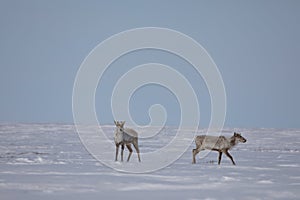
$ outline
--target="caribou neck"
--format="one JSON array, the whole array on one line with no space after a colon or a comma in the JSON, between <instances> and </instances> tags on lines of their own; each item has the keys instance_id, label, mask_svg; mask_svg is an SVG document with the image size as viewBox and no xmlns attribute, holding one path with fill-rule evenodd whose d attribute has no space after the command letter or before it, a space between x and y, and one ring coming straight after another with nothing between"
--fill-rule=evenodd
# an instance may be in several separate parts
<instances>
[{"instance_id":1,"label":"caribou neck","mask_svg":"<svg viewBox=\"0 0 300 200\"><path fill-rule=\"evenodd\" d=\"M236 145L237 144L236 140L234 136L233 135L230 139L230 146L232 147Z\"/></svg>"}]
</instances>

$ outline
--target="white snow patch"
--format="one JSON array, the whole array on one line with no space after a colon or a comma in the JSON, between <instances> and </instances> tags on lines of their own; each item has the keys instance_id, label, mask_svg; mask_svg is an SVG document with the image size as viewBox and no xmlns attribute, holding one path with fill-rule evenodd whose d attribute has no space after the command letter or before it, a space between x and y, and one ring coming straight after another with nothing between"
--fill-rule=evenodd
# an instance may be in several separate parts
<instances>
[{"instance_id":1,"label":"white snow patch","mask_svg":"<svg viewBox=\"0 0 300 200\"><path fill-rule=\"evenodd\" d=\"M294 167L298 168L300 166L297 164L281 164L277 166L284 167Z\"/></svg>"},{"instance_id":2,"label":"white snow patch","mask_svg":"<svg viewBox=\"0 0 300 200\"><path fill-rule=\"evenodd\" d=\"M238 179L236 178L225 176L224 177L223 175L222 180L227 182L228 181L238 181Z\"/></svg>"},{"instance_id":3,"label":"white snow patch","mask_svg":"<svg viewBox=\"0 0 300 200\"><path fill-rule=\"evenodd\" d=\"M194 142L190 147L177 161L163 169L151 173L137 174L119 173L99 162L90 155L82 144L73 125L53 124L12 124L10 125L0 125L0 189L1 199L30 199L34 200L41 199L67 199L78 200L83 198L90 199L158 199L188 199L193 200L202 199L297 199L300 195L300 162L299 158L300 130L282 129L224 129L223 135L229 136L235 131L241 132L248 142L240 144L230 151L237 165L233 166L225 154L220 165L217 164L218 153L210 153L205 156L203 151L197 158L197 164L191 164L192 158L192 150L195 146ZM166 127L153 138L139 140L140 149L141 153L154 152L170 141L176 133L177 127ZM130 162L114 162L115 152L109 152L104 149L99 154L106 154L116 166L125 165L134 169L139 164L134 153ZM113 134L114 126L108 125L102 127L113 144ZM90 126L87 130L92 137L96 130L96 126ZM143 163L159 162L159 160L146 161L141 157ZM155 128L150 127L143 132L152 132ZM126 148L124 155L126 159L129 152ZM206 129L200 129L199 133L206 133ZM94 144L95 138L91 137L90 143ZM187 128L184 133L191 132Z\"/></svg>"},{"instance_id":4,"label":"white snow patch","mask_svg":"<svg viewBox=\"0 0 300 200\"><path fill-rule=\"evenodd\" d=\"M256 183L263 184L273 184L273 181L269 180L261 180Z\"/></svg>"}]
</instances>

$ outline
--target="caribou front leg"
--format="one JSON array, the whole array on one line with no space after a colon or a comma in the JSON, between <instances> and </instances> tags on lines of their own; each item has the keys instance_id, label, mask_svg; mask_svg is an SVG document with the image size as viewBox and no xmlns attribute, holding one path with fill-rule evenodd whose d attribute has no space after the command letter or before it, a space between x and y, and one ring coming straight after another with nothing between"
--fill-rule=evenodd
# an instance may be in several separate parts
<instances>
[{"instance_id":1,"label":"caribou front leg","mask_svg":"<svg viewBox=\"0 0 300 200\"><path fill-rule=\"evenodd\" d=\"M222 152L220 150L219 152L218 165L220 165L222 156Z\"/></svg>"},{"instance_id":2,"label":"caribou front leg","mask_svg":"<svg viewBox=\"0 0 300 200\"><path fill-rule=\"evenodd\" d=\"M116 148L115 161L119 160L118 159L118 154L119 148L119 144L116 144Z\"/></svg>"},{"instance_id":3,"label":"caribou front leg","mask_svg":"<svg viewBox=\"0 0 300 200\"><path fill-rule=\"evenodd\" d=\"M225 151L225 153L231 160L233 165L236 165L234 161L232 156L230 155L228 151Z\"/></svg>"},{"instance_id":4,"label":"caribou front leg","mask_svg":"<svg viewBox=\"0 0 300 200\"><path fill-rule=\"evenodd\" d=\"M123 162L123 158L124 150L124 144L122 144L121 149L121 162Z\"/></svg>"}]
</instances>

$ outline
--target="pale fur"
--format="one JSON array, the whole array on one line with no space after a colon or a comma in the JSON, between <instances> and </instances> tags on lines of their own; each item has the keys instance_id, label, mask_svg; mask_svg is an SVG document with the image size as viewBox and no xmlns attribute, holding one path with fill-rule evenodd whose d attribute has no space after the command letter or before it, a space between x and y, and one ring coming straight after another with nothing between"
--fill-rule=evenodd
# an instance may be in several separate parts
<instances>
[{"instance_id":1,"label":"pale fur","mask_svg":"<svg viewBox=\"0 0 300 200\"><path fill-rule=\"evenodd\" d=\"M121 143L123 142L124 144L133 143L136 137L137 138L138 138L138 134L135 130L128 128L124 128L124 131L118 131L116 128L115 133L115 143Z\"/></svg>"},{"instance_id":2,"label":"pale fur","mask_svg":"<svg viewBox=\"0 0 300 200\"><path fill-rule=\"evenodd\" d=\"M116 126L114 138L116 147L116 152L115 161L117 161L118 155L119 146L123 147L122 148L121 153L121 161L123 161L123 155L125 144L129 152L129 153L127 161L130 159L132 152L131 143L134 146L138 155L138 159L140 163L141 160L140 159L138 143L138 134L135 130L128 128L124 128L125 121L122 122L114 121Z\"/></svg>"},{"instance_id":3,"label":"pale fur","mask_svg":"<svg viewBox=\"0 0 300 200\"><path fill-rule=\"evenodd\" d=\"M219 153L219 158L218 163L219 165L221 161L222 153L224 153L229 157L234 165L235 165L235 163L232 157L229 153L228 151L233 147L240 142L245 143L246 141L247 140L238 133L233 133L235 134L231 137L219 136L206 136L204 135L196 136L195 141L196 145L196 149L193 149L192 154L193 152L193 159L192 163L196 163L196 156L200 151L205 150L209 150L218 151Z\"/></svg>"}]
</instances>

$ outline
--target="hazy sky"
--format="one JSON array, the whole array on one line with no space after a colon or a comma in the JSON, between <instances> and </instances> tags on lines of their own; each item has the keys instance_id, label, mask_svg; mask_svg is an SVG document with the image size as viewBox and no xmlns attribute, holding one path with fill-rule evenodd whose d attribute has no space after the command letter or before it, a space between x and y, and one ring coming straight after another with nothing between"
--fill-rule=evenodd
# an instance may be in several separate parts
<instances>
[{"instance_id":1,"label":"hazy sky","mask_svg":"<svg viewBox=\"0 0 300 200\"><path fill-rule=\"evenodd\" d=\"M193 38L207 50L219 68L226 88L227 100L227 114L225 127L257 127L300 128L300 65L300 1L295 0L277 1L273 0L241 1L95 1L64 1L0 0L0 105L0 122L41 122L72 123L72 90L76 73L87 54L102 41L114 34L129 29L141 27L162 27L177 30ZM106 73L107 77L101 81L97 90L96 99L97 114L101 123L112 123L109 98L115 81L130 68L143 63L152 62L166 63L184 74L194 87L200 102L202 126L206 125L210 118L210 102L206 87L201 77L196 75L187 63L174 55L156 50L145 50L131 53L117 60ZM180 113L178 103L172 94L164 88L156 86L145 86L134 94L130 106L133 118L140 124L147 123L149 119L147 113L150 104L162 102L168 112L168 124L178 123Z\"/></svg>"}]
</instances>

